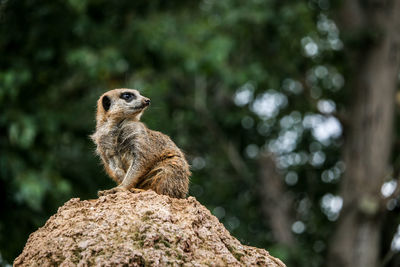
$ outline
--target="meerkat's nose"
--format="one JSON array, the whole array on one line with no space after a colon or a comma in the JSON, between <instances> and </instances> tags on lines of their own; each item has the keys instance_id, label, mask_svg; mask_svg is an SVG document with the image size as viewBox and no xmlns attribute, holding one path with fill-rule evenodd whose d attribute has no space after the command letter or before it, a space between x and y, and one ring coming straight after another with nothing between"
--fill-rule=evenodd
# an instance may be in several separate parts
<instances>
[{"instance_id":1,"label":"meerkat's nose","mask_svg":"<svg viewBox=\"0 0 400 267\"><path fill-rule=\"evenodd\" d=\"M145 99L145 103L148 105L149 105L151 101L149 100L151 99Z\"/></svg>"}]
</instances>

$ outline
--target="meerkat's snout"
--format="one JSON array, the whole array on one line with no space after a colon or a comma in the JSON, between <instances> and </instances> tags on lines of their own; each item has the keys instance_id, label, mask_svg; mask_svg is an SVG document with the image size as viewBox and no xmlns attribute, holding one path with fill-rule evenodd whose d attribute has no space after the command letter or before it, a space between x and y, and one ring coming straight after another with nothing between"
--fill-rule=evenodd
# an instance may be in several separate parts
<instances>
[{"instance_id":1,"label":"meerkat's snout","mask_svg":"<svg viewBox=\"0 0 400 267\"><path fill-rule=\"evenodd\" d=\"M142 98L139 103L141 104L137 107L135 108L140 109L145 109L149 106L151 101L150 100L149 98L143 96L139 96Z\"/></svg>"}]
</instances>

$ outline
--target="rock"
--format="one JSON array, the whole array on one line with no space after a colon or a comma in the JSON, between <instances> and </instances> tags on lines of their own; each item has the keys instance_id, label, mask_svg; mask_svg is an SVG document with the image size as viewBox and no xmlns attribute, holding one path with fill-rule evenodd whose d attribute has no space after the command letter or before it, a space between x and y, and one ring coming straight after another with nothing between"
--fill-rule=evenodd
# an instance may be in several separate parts
<instances>
[{"instance_id":1,"label":"rock","mask_svg":"<svg viewBox=\"0 0 400 267\"><path fill-rule=\"evenodd\" d=\"M31 234L22 253L14 261L14 266L115 266L119 265L132 266L165 266L169 265L196 266L285 266L280 260L270 256L266 250L243 245L228 232L215 216L214 216L192 196L187 199L175 199L148 191L135 194L127 191L104 196L94 200L81 201L77 198L72 199L59 208L58 212L50 218L43 227Z\"/></svg>"}]
</instances>

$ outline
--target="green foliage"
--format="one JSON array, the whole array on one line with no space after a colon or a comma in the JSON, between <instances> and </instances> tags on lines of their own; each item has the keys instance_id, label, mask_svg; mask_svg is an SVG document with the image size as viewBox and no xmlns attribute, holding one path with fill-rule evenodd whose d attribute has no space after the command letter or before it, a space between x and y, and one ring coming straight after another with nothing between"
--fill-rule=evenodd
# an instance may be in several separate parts
<instances>
[{"instance_id":1,"label":"green foliage","mask_svg":"<svg viewBox=\"0 0 400 267\"><path fill-rule=\"evenodd\" d=\"M0 87L0 195L2 203L0 230L0 253L10 263L20 252L29 234L38 227L65 201L72 197L93 198L98 190L112 186L94 154L94 146L88 137L94 130L94 115L96 99L104 91L117 87L137 88L152 99L152 106L142 118L149 127L169 134L185 152L193 167L190 194L195 196L217 216L235 236L245 243L266 248L291 266L321 266L334 216L329 221L320 204L326 193L335 194L342 170L337 151L341 147L340 134L321 141L313 134L314 126L306 126L307 119L327 119L316 109L320 100L330 100L339 109L343 104L343 77L340 73L345 67L344 63L334 61L342 56L335 26L314 2L269 0L139 1L70 0L62 1L3 1L0 17ZM299 244L291 249L275 243L267 219L261 214L260 207L257 153L275 147L283 176L288 182L288 190L295 198L295 218L305 224L305 230L296 235ZM291 148L282 148L287 132L294 142ZM267 106L255 107L262 100L275 99Z\"/></svg>"}]
</instances>

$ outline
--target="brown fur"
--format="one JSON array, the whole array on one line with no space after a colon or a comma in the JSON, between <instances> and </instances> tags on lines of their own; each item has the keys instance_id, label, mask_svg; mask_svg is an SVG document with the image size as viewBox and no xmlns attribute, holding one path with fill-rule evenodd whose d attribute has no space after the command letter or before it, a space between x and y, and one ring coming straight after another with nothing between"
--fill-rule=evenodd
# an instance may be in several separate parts
<instances>
[{"instance_id":1,"label":"brown fur","mask_svg":"<svg viewBox=\"0 0 400 267\"><path fill-rule=\"evenodd\" d=\"M188 164L182 152L169 137L159 132L148 129L143 123L139 121L142 114L149 104L149 99L140 95L137 90L129 89L114 89L103 94L97 102L96 131L91 137L97 146L96 152L101 158L106 171L111 178L119 184L118 187L98 193L101 195L111 193L121 189L138 189L146 190L151 189L160 194L163 194L178 198L183 198L187 195L190 172ZM121 93L129 93L133 94L137 97L129 102L121 98ZM108 100L102 97L108 97L110 105L109 110L105 110L107 107Z\"/></svg>"}]
</instances>

